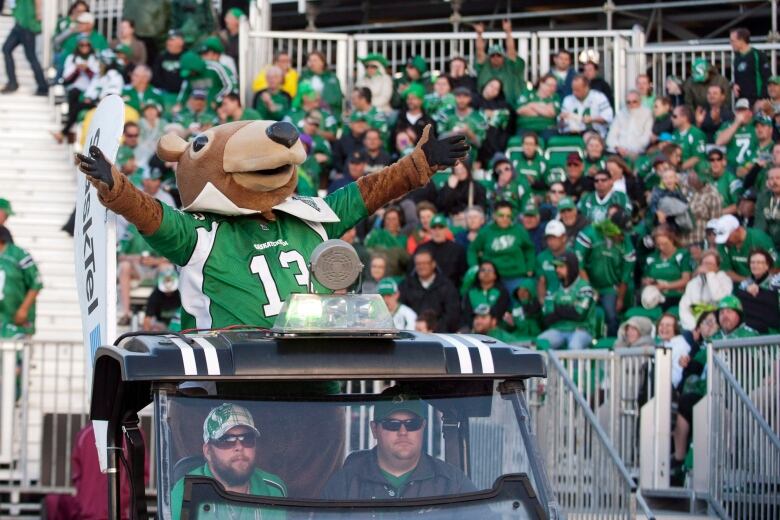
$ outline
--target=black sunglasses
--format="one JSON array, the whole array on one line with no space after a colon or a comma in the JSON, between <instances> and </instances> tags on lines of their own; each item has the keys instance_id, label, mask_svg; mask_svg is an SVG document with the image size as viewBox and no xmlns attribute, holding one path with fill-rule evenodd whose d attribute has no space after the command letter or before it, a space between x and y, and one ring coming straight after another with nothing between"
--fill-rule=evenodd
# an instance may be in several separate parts
<instances>
[{"instance_id":1,"label":"black sunglasses","mask_svg":"<svg viewBox=\"0 0 780 520\"><path fill-rule=\"evenodd\" d=\"M401 426L405 427L408 432L417 431L422 428L424 420L420 417L415 417L407 420L391 419L385 419L379 422L384 430L396 432L401 430Z\"/></svg>"},{"instance_id":2,"label":"black sunglasses","mask_svg":"<svg viewBox=\"0 0 780 520\"><path fill-rule=\"evenodd\" d=\"M243 447L248 448L253 448L256 446L257 436L253 433L246 433L248 434L234 435L226 435L211 441L214 446L219 449L231 449L235 447L237 442L240 442Z\"/></svg>"}]
</instances>

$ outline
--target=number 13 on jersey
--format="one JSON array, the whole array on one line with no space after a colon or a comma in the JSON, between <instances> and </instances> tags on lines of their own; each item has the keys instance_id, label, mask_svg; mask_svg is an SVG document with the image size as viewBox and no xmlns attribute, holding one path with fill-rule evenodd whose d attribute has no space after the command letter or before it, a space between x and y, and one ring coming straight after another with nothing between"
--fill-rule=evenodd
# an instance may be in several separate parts
<instances>
[{"instance_id":1,"label":"number 13 on jersey","mask_svg":"<svg viewBox=\"0 0 780 520\"><path fill-rule=\"evenodd\" d=\"M250 264L250 271L258 277L268 300L267 304L263 305L263 314L267 317L278 316L283 303L280 297L280 285L283 292L287 294L305 292L309 285L309 271L303 256L297 251L281 251L278 256L278 261L282 269L288 272L278 273L272 273L265 255L257 255L252 258ZM294 286L288 277L292 274L297 286ZM297 263L298 275L291 272ZM304 288L302 292L299 287Z\"/></svg>"}]
</instances>

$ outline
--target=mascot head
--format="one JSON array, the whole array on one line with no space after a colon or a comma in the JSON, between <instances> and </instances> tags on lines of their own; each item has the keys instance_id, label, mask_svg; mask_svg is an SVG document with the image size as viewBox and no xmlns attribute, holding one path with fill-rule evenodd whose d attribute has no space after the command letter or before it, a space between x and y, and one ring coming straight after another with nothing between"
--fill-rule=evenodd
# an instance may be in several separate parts
<instances>
[{"instance_id":1,"label":"mascot head","mask_svg":"<svg viewBox=\"0 0 780 520\"><path fill-rule=\"evenodd\" d=\"M304 162L307 155L296 128L291 123L270 121L239 121L214 127L199 134L188 143L174 133L165 134L158 143L158 154L161 159L170 162L177 162L176 179L184 210L218 213L225 215L245 215L260 212L272 217L272 208L286 199L294 192L297 184L296 166Z\"/></svg>"}]
</instances>

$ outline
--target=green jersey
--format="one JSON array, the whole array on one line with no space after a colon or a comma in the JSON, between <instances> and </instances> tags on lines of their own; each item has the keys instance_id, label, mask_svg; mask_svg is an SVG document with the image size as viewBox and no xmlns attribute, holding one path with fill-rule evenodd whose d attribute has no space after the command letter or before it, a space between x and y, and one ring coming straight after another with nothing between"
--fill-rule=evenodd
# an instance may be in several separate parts
<instances>
[{"instance_id":1,"label":"green jersey","mask_svg":"<svg viewBox=\"0 0 780 520\"><path fill-rule=\"evenodd\" d=\"M281 121L289 111L291 107L292 100L289 94L280 89L276 94L267 90L264 92L270 95L272 108L268 107L261 97L263 93L263 91L256 96L254 108L261 116L257 119Z\"/></svg>"},{"instance_id":2,"label":"green jersey","mask_svg":"<svg viewBox=\"0 0 780 520\"><path fill-rule=\"evenodd\" d=\"M497 183L487 187L487 196L490 201L504 201L508 202L512 205L514 214L516 215L520 214L527 204L532 194L530 186L525 176L521 175L511 180L508 184L500 187Z\"/></svg>"},{"instance_id":3,"label":"green jersey","mask_svg":"<svg viewBox=\"0 0 780 520\"><path fill-rule=\"evenodd\" d=\"M214 126L219 124L219 119L216 113L210 109L207 108L200 112L194 112L189 107L185 107L174 116L173 122L180 124L186 129L189 129L191 125L206 126Z\"/></svg>"},{"instance_id":4,"label":"green jersey","mask_svg":"<svg viewBox=\"0 0 780 520\"><path fill-rule=\"evenodd\" d=\"M524 153L511 154L510 159L515 170L518 175L522 175L526 180L532 186L539 181L545 182L544 176L546 171L546 163L542 154L538 152L531 158L526 157ZM544 193L544 188L538 191Z\"/></svg>"},{"instance_id":5,"label":"green jersey","mask_svg":"<svg viewBox=\"0 0 780 520\"><path fill-rule=\"evenodd\" d=\"M560 287L560 281L557 276L553 262L556 255L553 254L549 248L546 248L536 256L536 266L535 275L537 279L543 277L546 282L546 288L547 294L554 292Z\"/></svg>"},{"instance_id":6,"label":"green jersey","mask_svg":"<svg viewBox=\"0 0 780 520\"><path fill-rule=\"evenodd\" d=\"M606 171L606 157L602 155L601 157L594 159L591 158L586 154L583 160L584 167L584 171L586 175L592 175L599 171Z\"/></svg>"},{"instance_id":7,"label":"green jersey","mask_svg":"<svg viewBox=\"0 0 780 520\"><path fill-rule=\"evenodd\" d=\"M426 113L433 114L444 108L454 108L455 104L455 100L454 95L450 93L440 96L437 93L434 92L426 94L423 100L423 108Z\"/></svg>"},{"instance_id":8,"label":"green jersey","mask_svg":"<svg viewBox=\"0 0 780 520\"><path fill-rule=\"evenodd\" d=\"M713 179L718 192L721 196L723 203L723 208L738 203L743 190L743 185L742 180L737 177L732 171L726 169L718 179Z\"/></svg>"},{"instance_id":9,"label":"green jersey","mask_svg":"<svg viewBox=\"0 0 780 520\"><path fill-rule=\"evenodd\" d=\"M683 163L693 157L697 157L700 159L696 167L696 171L702 171L707 161L705 154L706 143L707 141L706 134L695 126L691 126L687 131L683 132L675 130L672 137L673 142L681 147Z\"/></svg>"},{"instance_id":10,"label":"green jersey","mask_svg":"<svg viewBox=\"0 0 780 520\"><path fill-rule=\"evenodd\" d=\"M475 139L471 140L472 150L479 147L485 138L487 130L487 122L484 116L480 111L470 108L467 113L463 114L459 113L455 107L442 109L436 114L435 118L438 124L438 132L443 135L454 133L465 126L475 134Z\"/></svg>"},{"instance_id":11,"label":"green jersey","mask_svg":"<svg viewBox=\"0 0 780 520\"><path fill-rule=\"evenodd\" d=\"M597 223L607 219L609 207L614 205L618 205L623 208L627 215L630 215L632 211L632 206L627 196L624 192L612 189L602 200L596 192L586 192L582 195L578 204L578 210L593 223Z\"/></svg>"},{"instance_id":12,"label":"green jersey","mask_svg":"<svg viewBox=\"0 0 780 520\"><path fill-rule=\"evenodd\" d=\"M165 106L164 94L160 89L150 86L143 92L138 91L130 85L123 88L121 95L125 104L135 109L140 114L143 106L149 103L157 103L163 111Z\"/></svg>"},{"instance_id":13,"label":"green jersey","mask_svg":"<svg viewBox=\"0 0 780 520\"><path fill-rule=\"evenodd\" d=\"M759 147L758 140L753 123L748 123L747 125L743 125L736 131L727 145L726 150L726 156L729 166L733 168L742 167L756 159ZM733 122L724 122L716 134L716 140L720 133L733 124Z\"/></svg>"},{"instance_id":14,"label":"green jersey","mask_svg":"<svg viewBox=\"0 0 780 520\"><path fill-rule=\"evenodd\" d=\"M645 264L643 272L643 276L659 281L672 282L681 279L684 273L692 273L692 261L688 250L683 248L678 248L669 258L665 259L661 256L660 252L656 250L651 255L646 258ZM683 290L670 290L665 292L665 295L671 297L682 297Z\"/></svg>"},{"instance_id":15,"label":"green jersey","mask_svg":"<svg viewBox=\"0 0 780 520\"><path fill-rule=\"evenodd\" d=\"M615 293L617 285L624 283L630 284L632 278L636 257L635 249L629 237L625 237L620 243L604 236L591 225L582 230L577 236L575 244L575 251L579 259L581 268L585 270L594 289L601 293Z\"/></svg>"},{"instance_id":16,"label":"green jersey","mask_svg":"<svg viewBox=\"0 0 780 520\"><path fill-rule=\"evenodd\" d=\"M15 315L30 290L39 290L43 287L37 266L31 256L23 249L9 242L0 254L0 323L13 323ZM27 318L31 326L24 331L30 333L34 332L35 314L35 303L30 308Z\"/></svg>"},{"instance_id":17,"label":"green jersey","mask_svg":"<svg viewBox=\"0 0 780 520\"><path fill-rule=\"evenodd\" d=\"M745 228L746 234L743 244L739 248L725 244L716 246L721 257L721 270L728 272L732 271L741 276L751 276L749 265L749 255L752 250L759 248L764 249L770 253L773 258L775 263L775 267L778 267L778 256L771 238L764 232L758 229L752 228Z\"/></svg>"},{"instance_id":18,"label":"green jersey","mask_svg":"<svg viewBox=\"0 0 780 520\"><path fill-rule=\"evenodd\" d=\"M256 468L250 477L248 494L258 496L287 497L287 489L285 483L277 476ZM199 511L197 517L204 520L213 518L250 519L256 518L255 513L261 511L253 508L230 507L226 504L213 504L208 512ZM175 484L171 491L170 499L172 518L176 520L180 520L184 491L184 478L180 478ZM188 475L215 478L207 463L189 472ZM276 519L281 520L285 518L285 512L277 510L265 510L260 517L264 519Z\"/></svg>"},{"instance_id":19,"label":"green jersey","mask_svg":"<svg viewBox=\"0 0 780 520\"><path fill-rule=\"evenodd\" d=\"M335 73L327 70L320 74L316 74L306 67L301 73L299 77L299 85L304 82L309 83L315 91L319 93L321 98L333 114L337 117L341 116L343 101L343 96L341 86L338 78Z\"/></svg>"},{"instance_id":20,"label":"green jersey","mask_svg":"<svg viewBox=\"0 0 780 520\"><path fill-rule=\"evenodd\" d=\"M15 22L20 26L36 34L41 32L41 22L38 16L36 16L36 0L17 0L13 8L13 12L12 12Z\"/></svg>"},{"instance_id":21,"label":"green jersey","mask_svg":"<svg viewBox=\"0 0 780 520\"><path fill-rule=\"evenodd\" d=\"M502 228L493 222L483 227L469 246L467 257L469 266L477 264L481 261L488 260L494 263L501 277L509 278L529 276L529 274L534 272L535 262L535 248L525 228L517 224L513 224L506 228Z\"/></svg>"},{"instance_id":22,"label":"green jersey","mask_svg":"<svg viewBox=\"0 0 780 520\"><path fill-rule=\"evenodd\" d=\"M479 111L483 114L488 126L503 130L507 128L509 121L509 110L504 108L499 109L482 109Z\"/></svg>"},{"instance_id":23,"label":"green jersey","mask_svg":"<svg viewBox=\"0 0 780 520\"><path fill-rule=\"evenodd\" d=\"M380 132L381 136L383 139L387 138L389 131L389 122L386 115L375 107L372 105L369 109L364 111L354 110L352 115L361 116L366 122L369 127L375 129Z\"/></svg>"},{"instance_id":24,"label":"green jersey","mask_svg":"<svg viewBox=\"0 0 780 520\"><path fill-rule=\"evenodd\" d=\"M739 326L729 333L725 333L722 329L717 331L712 337L711 340L724 340L731 339L755 337L760 335L758 332L744 323L741 323Z\"/></svg>"},{"instance_id":25,"label":"green jersey","mask_svg":"<svg viewBox=\"0 0 780 520\"><path fill-rule=\"evenodd\" d=\"M496 68L491 65L489 58L482 63L476 64L477 80L478 87L480 91L491 79L495 78L500 80L503 87L505 99L510 103L518 97L523 88L525 79L525 63L523 59L518 56L513 60L508 57L504 57L504 62L500 68Z\"/></svg>"},{"instance_id":26,"label":"green jersey","mask_svg":"<svg viewBox=\"0 0 780 520\"><path fill-rule=\"evenodd\" d=\"M487 290L484 290L475 285L474 287L470 288L467 294L468 299L472 309L476 309L480 304L486 304L492 308L497 302L502 292L498 288L494 287Z\"/></svg>"},{"instance_id":27,"label":"green jersey","mask_svg":"<svg viewBox=\"0 0 780 520\"><path fill-rule=\"evenodd\" d=\"M182 298L182 328L187 329L194 327L208 329L244 324L270 328L289 294L307 292L309 282L308 259L316 246L329 237L339 237L368 214L356 183L351 184L329 195L324 201L342 220L338 222L313 222L294 215L326 215L323 201L295 195L275 208L276 221L265 221L259 218L223 216L211 213L183 213L162 203L163 217L159 229L145 238L152 247L181 268L180 290ZM326 292L322 286L315 282L316 292Z\"/></svg>"},{"instance_id":28,"label":"green jersey","mask_svg":"<svg viewBox=\"0 0 780 520\"><path fill-rule=\"evenodd\" d=\"M209 60L204 60L205 64L205 69L203 73L196 76L192 76L186 79L182 84L177 102L181 104L188 99L192 91L198 89L206 90L208 104L212 107L216 106L217 101L226 95L238 91L238 84L235 76L231 70L217 61Z\"/></svg>"},{"instance_id":29,"label":"green jersey","mask_svg":"<svg viewBox=\"0 0 780 520\"><path fill-rule=\"evenodd\" d=\"M307 112L301 108L295 108L291 110L284 116L283 121L290 122L298 128L300 132L303 132L304 121L307 115ZM338 121L331 113L324 109L318 109L322 116L321 129L327 132L336 133L338 129Z\"/></svg>"},{"instance_id":30,"label":"green jersey","mask_svg":"<svg viewBox=\"0 0 780 520\"><path fill-rule=\"evenodd\" d=\"M243 108L242 114L240 118L236 120L232 117L226 118L226 122L256 120L264 119L262 115L256 110L250 107L245 107L247 108Z\"/></svg>"},{"instance_id":31,"label":"green jersey","mask_svg":"<svg viewBox=\"0 0 780 520\"><path fill-rule=\"evenodd\" d=\"M557 93L554 93L550 96L546 98L541 98L536 91L527 91L520 94L517 98L515 106L520 109L525 105L532 103L542 103L552 105L556 113L551 117L547 117L536 115L532 116L520 115L516 115L516 125L518 130L540 131L557 127L557 118L561 109L561 102Z\"/></svg>"},{"instance_id":32,"label":"green jersey","mask_svg":"<svg viewBox=\"0 0 780 520\"><path fill-rule=\"evenodd\" d=\"M546 317L551 314L557 309L563 307L571 307L580 315L580 319L564 319L556 321L550 328L566 332L578 329L584 329L593 334L595 327L595 296L593 288L584 280L578 277L568 287L560 286L554 293L549 293L545 298L543 309L543 313Z\"/></svg>"}]
</instances>

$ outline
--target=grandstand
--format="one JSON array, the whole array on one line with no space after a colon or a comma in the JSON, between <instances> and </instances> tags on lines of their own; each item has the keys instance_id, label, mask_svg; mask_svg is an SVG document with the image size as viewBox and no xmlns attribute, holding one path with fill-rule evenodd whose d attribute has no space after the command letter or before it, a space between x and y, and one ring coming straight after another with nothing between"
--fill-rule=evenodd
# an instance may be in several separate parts
<instances>
[{"instance_id":1,"label":"grandstand","mask_svg":"<svg viewBox=\"0 0 780 520\"><path fill-rule=\"evenodd\" d=\"M62 229L73 209L77 174L71 156L82 148L92 105L84 102L93 78L104 81L96 92L124 94L129 122L117 163L137 186L167 205L179 201L172 165L154 161L153 141L168 130L190 139L208 127L239 119L286 118L311 142L298 193L319 196L409 154L421 130L416 121L432 121L439 133L466 132L475 151L468 169L437 174L430 185L399 202L397 230L382 216L357 226L354 241L368 267L361 290L375 292L385 278L394 278L401 302L431 331L481 333L548 351L548 379L528 388L532 418L560 504L574 517L780 518L780 262L780 70L777 1L712 2L707 0L647 3L558 2L504 12L482 2L425 2L417 11L398 8L398 2L372 2L363 13L355 2L246 1L234 18L236 31L221 30L223 1L189 25L167 12L167 23L151 29L130 3L107 0L88 2L93 18L91 73L81 73L75 64L81 20L68 1L45 0L38 51L51 83L48 96L35 95L35 80L21 45L13 52L20 90L0 96L0 198L9 200L14 212L5 224L17 245L32 255L42 280L33 334L0 341L0 518L39 517L43 495L72 492L70 458L74 436L85 422L88 405L87 363L74 274L74 240ZM166 267L133 228L120 227L120 331L169 327L168 294L150 294ZM427 288L413 273L416 249L429 251L446 281L463 299L449 330L434 322L449 311L439 292L412 297L411 283ZM588 300L572 319L562 319L554 310L563 254L551 253L555 237L574 255ZM202 91L181 83L178 71L190 67L175 49L177 39L220 77ZM510 234L518 240L509 253L478 245ZM752 32L748 51L727 39L742 24ZM569 350L570 332L587 329L587 350ZM16 24L12 16L0 16L0 40L5 41ZM147 89L136 43L145 49L152 75ZM125 90L111 91L109 69L117 70ZM124 16L135 21L135 37L120 33ZM483 88L493 77L501 80L498 97ZM476 206L484 224L471 228L469 212ZM359 109L361 86L375 102ZM366 72L377 64L387 78L380 81ZM556 83L548 97L540 85L550 77ZM524 66L508 70L514 49ZM15 318L0 306L0 326ZM377 130L377 150L363 135ZM504 201L512 222L500 223ZM440 93L436 78L446 76L448 86ZM482 278L483 267L501 279ZM146 495L155 494L154 472ZM590 66L590 77L572 79ZM711 316L715 331L702 329ZM512 178L502 182L502 164ZM0 87L9 81L0 68ZM83 78L84 92L72 92ZM237 92L239 104L224 97ZM438 239L435 228L448 228Z\"/></svg>"}]
</instances>

